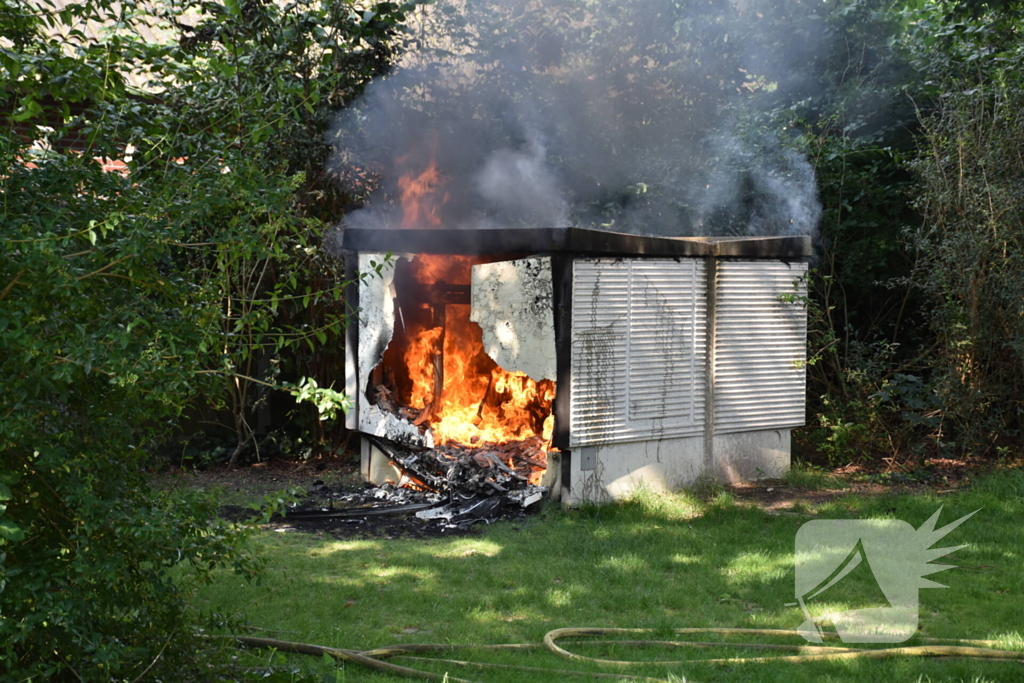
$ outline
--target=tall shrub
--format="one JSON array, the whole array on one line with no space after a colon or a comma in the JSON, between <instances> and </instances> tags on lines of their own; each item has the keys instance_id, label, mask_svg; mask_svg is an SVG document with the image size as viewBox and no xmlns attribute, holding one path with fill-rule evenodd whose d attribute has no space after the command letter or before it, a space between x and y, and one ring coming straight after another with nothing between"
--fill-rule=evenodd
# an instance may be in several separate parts
<instances>
[{"instance_id":1,"label":"tall shrub","mask_svg":"<svg viewBox=\"0 0 1024 683\"><path fill-rule=\"evenodd\" d=\"M168 261L168 243L176 238L152 213L148 193L117 173L105 173L89 155L56 154L26 163L27 150L9 131L0 137L0 151L6 171L0 182L0 283L0 500L0 661L9 680L72 678L111 680L186 667L192 634L185 616L189 583L214 566L242 562L240 529L213 522L213 502L199 497L160 497L150 491L142 467L148 449L195 392L211 388L197 347L205 332L192 301L189 276ZM196 570L174 576L175 566L190 566Z\"/></svg>"},{"instance_id":2,"label":"tall shrub","mask_svg":"<svg viewBox=\"0 0 1024 683\"><path fill-rule=\"evenodd\" d=\"M357 88L385 61L403 10L386 2L362 15L343 2L281 6L256 2L194 3L204 17L201 24L177 2L155 2L141 10L133 3L93 0L54 7L0 0L0 260L0 670L4 680L184 680L207 677L196 647L189 587L220 565L251 574L256 564L241 551L242 529L215 521L214 501L200 497L156 494L141 469L155 441L165 437L183 408L198 397L223 397L224 385L252 382L244 370L256 355L320 344L341 329L338 317L311 319L309 311L339 298L335 282L314 286L326 269L317 247L330 211L317 211L319 160L299 143L320 140L319 124L343 96L338 89ZM147 43L141 21L159 21L178 41ZM118 29L100 41L88 37L97 26Z\"/></svg>"},{"instance_id":3,"label":"tall shrub","mask_svg":"<svg viewBox=\"0 0 1024 683\"><path fill-rule=\"evenodd\" d=\"M939 343L934 358L949 431L971 448L992 452L992 447L1018 441L1024 424L1024 156L1024 86L1019 79L1020 58L991 72L1000 78L948 80L941 110L925 120L925 154L914 165L920 181L918 205L925 219L909 233L919 254L916 282L931 296L933 329Z\"/></svg>"}]
</instances>

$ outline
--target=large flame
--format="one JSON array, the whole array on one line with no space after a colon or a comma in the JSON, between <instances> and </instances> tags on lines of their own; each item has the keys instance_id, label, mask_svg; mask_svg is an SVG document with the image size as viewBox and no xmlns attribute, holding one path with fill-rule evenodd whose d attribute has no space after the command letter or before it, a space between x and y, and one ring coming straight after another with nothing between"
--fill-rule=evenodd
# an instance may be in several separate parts
<instances>
[{"instance_id":1,"label":"large flame","mask_svg":"<svg viewBox=\"0 0 1024 683\"><path fill-rule=\"evenodd\" d=\"M533 440L542 465L551 441L554 420L552 410L556 383L545 378L537 382L522 372L509 372L498 366L484 351L481 327L470 320L470 306L463 303L444 303L436 299L404 313L404 341L384 354L396 381L399 400L419 415L414 422L429 425L436 444L453 444L470 447ZM437 135L428 137L428 143L395 161L401 173L398 183L402 229L438 228L442 226L442 208L450 197L436 159ZM474 259L466 256L420 254L406 264L417 287L426 293L433 286L469 286ZM398 300L399 307L414 305Z\"/></svg>"},{"instance_id":2,"label":"large flame","mask_svg":"<svg viewBox=\"0 0 1024 683\"><path fill-rule=\"evenodd\" d=\"M412 386L408 405L415 410L431 412L425 420L431 427L436 443L470 445L489 443L502 444L541 436L545 449L549 446L553 424L551 408L555 393L555 383L544 378L538 382L521 372L509 372L498 366L484 351L481 327L470 320L470 305L450 304L443 307L443 324L413 330L402 357ZM469 283L472 260L464 256L418 255L412 262L413 277L420 285ZM443 369L441 397L435 396L438 373L435 365L440 362Z\"/></svg>"}]
</instances>

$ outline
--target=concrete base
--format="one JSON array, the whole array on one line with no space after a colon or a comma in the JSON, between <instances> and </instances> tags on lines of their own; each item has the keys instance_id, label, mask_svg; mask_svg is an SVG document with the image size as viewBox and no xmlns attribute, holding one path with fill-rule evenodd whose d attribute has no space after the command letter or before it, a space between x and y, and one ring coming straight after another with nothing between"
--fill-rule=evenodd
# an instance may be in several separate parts
<instances>
[{"instance_id":1,"label":"concrete base","mask_svg":"<svg viewBox=\"0 0 1024 683\"><path fill-rule=\"evenodd\" d=\"M780 429L726 434L716 434L713 438L713 456L712 460L713 474L718 481L731 484L759 479L781 477L789 470L791 451L791 429Z\"/></svg>"},{"instance_id":2,"label":"concrete base","mask_svg":"<svg viewBox=\"0 0 1024 683\"><path fill-rule=\"evenodd\" d=\"M706 472L718 481L729 484L765 478L778 478L788 471L790 464L790 429L718 434L713 437L709 473L705 464L705 440L703 436L640 442L579 447L568 453L549 452L548 467L542 483L549 488L551 499L570 505L584 502L603 503L626 497L640 489L660 493L678 490L691 485ZM364 438L361 442L361 471L365 480L378 485L387 482L398 483L403 475L383 453Z\"/></svg>"},{"instance_id":3,"label":"concrete base","mask_svg":"<svg viewBox=\"0 0 1024 683\"><path fill-rule=\"evenodd\" d=\"M640 489L656 492L666 492L683 488L696 480L702 469L704 437L685 437L676 439L579 447L571 452L567 488L564 473L562 478L561 501L567 503L590 502L601 503L625 497Z\"/></svg>"},{"instance_id":4,"label":"concrete base","mask_svg":"<svg viewBox=\"0 0 1024 683\"><path fill-rule=\"evenodd\" d=\"M553 498L569 504L584 502L601 503L623 498L640 489L656 492L674 491L691 485L704 473L710 474L715 480L729 484L765 478L780 478L790 467L790 429L714 435L712 442L712 454L705 466L705 438L695 437L575 448L568 456L569 462L567 469L563 464L564 456L554 459L558 464L558 473L552 472L549 480L553 486ZM549 473L553 462L549 454Z\"/></svg>"}]
</instances>

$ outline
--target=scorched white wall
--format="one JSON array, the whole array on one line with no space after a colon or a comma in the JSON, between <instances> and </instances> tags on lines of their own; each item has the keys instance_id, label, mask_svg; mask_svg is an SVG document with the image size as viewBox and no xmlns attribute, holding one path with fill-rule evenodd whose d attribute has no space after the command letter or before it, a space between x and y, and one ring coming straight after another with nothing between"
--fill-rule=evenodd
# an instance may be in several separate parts
<instances>
[{"instance_id":1,"label":"scorched white wall","mask_svg":"<svg viewBox=\"0 0 1024 683\"><path fill-rule=\"evenodd\" d=\"M560 481L564 499L600 501L620 497L639 487L660 491L681 488L703 474L728 482L781 475L790 465L790 428L804 424L805 405L806 263L759 260L687 258L673 259L577 259L573 264L572 305L571 465L558 474L571 481Z\"/></svg>"}]
</instances>

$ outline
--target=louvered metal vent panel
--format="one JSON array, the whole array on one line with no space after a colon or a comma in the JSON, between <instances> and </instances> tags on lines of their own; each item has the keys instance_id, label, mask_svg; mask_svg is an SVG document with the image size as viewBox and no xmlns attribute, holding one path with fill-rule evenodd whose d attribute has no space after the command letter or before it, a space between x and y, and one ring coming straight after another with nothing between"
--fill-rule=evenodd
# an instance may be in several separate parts
<instances>
[{"instance_id":1,"label":"louvered metal vent panel","mask_svg":"<svg viewBox=\"0 0 1024 683\"><path fill-rule=\"evenodd\" d=\"M581 259L574 262L572 302L572 369L571 446L657 439L702 434L705 411L706 277L703 259L630 259Z\"/></svg>"},{"instance_id":2,"label":"louvered metal vent panel","mask_svg":"<svg viewBox=\"0 0 1024 683\"><path fill-rule=\"evenodd\" d=\"M800 426L805 423L806 311L802 303L783 300L789 295L803 296L806 292L807 264L770 261L724 261L718 264L716 276L715 347L714 371L715 433L725 433Z\"/></svg>"}]
</instances>

